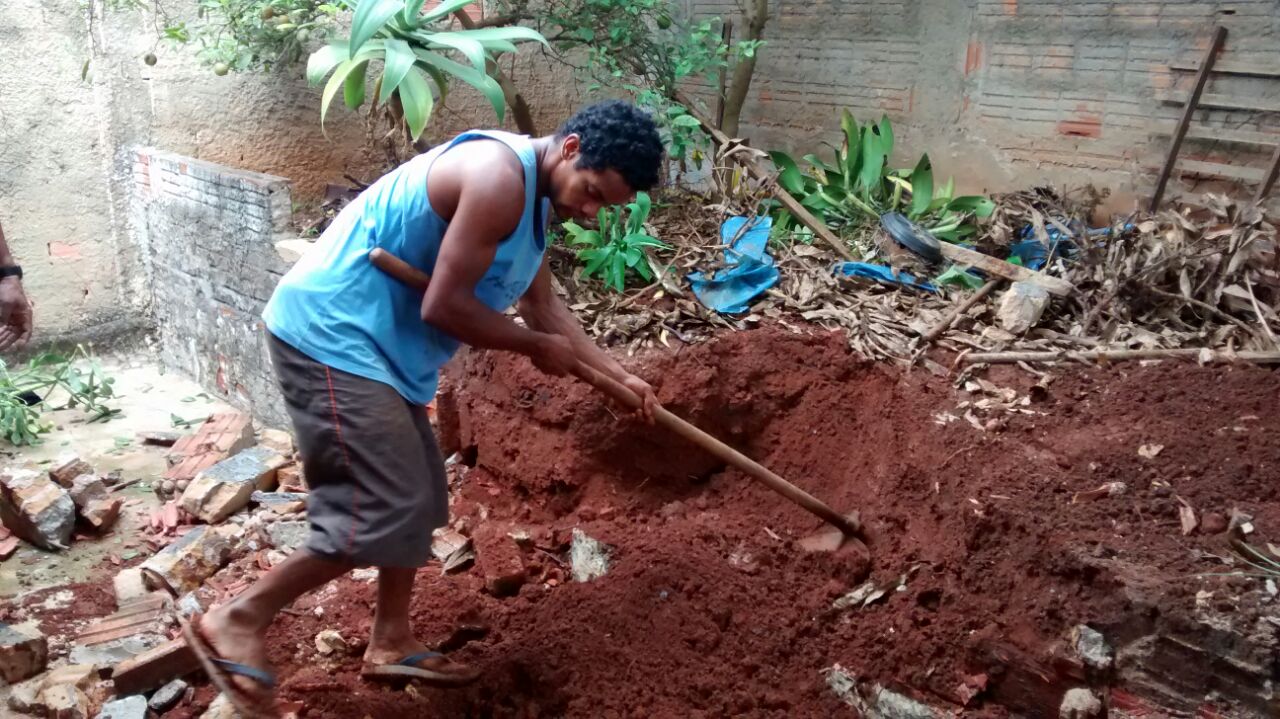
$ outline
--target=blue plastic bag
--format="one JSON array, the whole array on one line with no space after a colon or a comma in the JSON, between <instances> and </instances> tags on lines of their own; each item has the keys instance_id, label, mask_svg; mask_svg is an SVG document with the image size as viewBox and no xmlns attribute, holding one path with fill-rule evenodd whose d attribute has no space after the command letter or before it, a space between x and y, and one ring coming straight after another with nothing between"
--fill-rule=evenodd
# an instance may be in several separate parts
<instances>
[{"instance_id":1,"label":"blue plastic bag","mask_svg":"<svg viewBox=\"0 0 1280 719\"><path fill-rule=\"evenodd\" d=\"M911 287L931 292L937 292L937 288L931 283L919 280L909 273L899 272L895 274L893 268L885 266L862 262L844 262L836 265L834 270L841 274L872 279L884 283Z\"/></svg>"},{"instance_id":2,"label":"blue plastic bag","mask_svg":"<svg viewBox=\"0 0 1280 719\"><path fill-rule=\"evenodd\" d=\"M778 282L779 274L773 259L766 251L772 224L771 217L731 217L721 225L721 242L726 245L724 256L727 266L709 275L702 272L690 273L687 278L696 297L707 307L722 313L732 314L746 312L754 299ZM750 227L742 229L750 221Z\"/></svg>"}]
</instances>

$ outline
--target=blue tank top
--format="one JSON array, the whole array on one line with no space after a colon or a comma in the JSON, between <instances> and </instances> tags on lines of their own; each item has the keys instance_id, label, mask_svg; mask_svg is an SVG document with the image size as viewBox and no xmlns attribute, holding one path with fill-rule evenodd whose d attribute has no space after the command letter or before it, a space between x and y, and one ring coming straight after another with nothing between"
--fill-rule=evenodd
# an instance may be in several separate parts
<instances>
[{"instance_id":1,"label":"blue tank top","mask_svg":"<svg viewBox=\"0 0 1280 719\"><path fill-rule=\"evenodd\" d=\"M421 292L404 286L377 269L367 257L376 246L431 274L448 223L430 207L426 179L436 158L451 147L474 139L497 139L515 152L524 168L525 204L518 227L499 246L494 261L475 289L476 298L495 311L506 311L526 290L541 266L545 246L544 225L550 202L536 200L537 169L535 152L529 137L494 131L470 131L408 162L378 180L342 210L311 250L281 279L262 316L269 331L308 356L330 367L390 385L409 401L425 405L434 398L438 382L438 370L451 358L461 343L420 319Z\"/></svg>"}]
</instances>

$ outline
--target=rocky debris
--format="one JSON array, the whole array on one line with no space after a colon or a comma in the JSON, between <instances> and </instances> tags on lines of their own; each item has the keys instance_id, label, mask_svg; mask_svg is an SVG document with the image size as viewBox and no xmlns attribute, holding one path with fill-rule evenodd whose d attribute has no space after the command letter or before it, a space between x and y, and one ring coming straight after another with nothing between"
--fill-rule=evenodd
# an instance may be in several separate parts
<instances>
[{"instance_id":1,"label":"rocky debris","mask_svg":"<svg viewBox=\"0 0 1280 719\"><path fill-rule=\"evenodd\" d=\"M270 492L254 491L250 497L250 501L270 509L274 514L281 515L294 514L305 510L308 496L306 493L290 492Z\"/></svg>"},{"instance_id":2,"label":"rocky debris","mask_svg":"<svg viewBox=\"0 0 1280 719\"><path fill-rule=\"evenodd\" d=\"M98 533L103 533L109 530L118 520L123 504L123 498L93 500L81 513L82 518Z\"/></svg>"},{"instance_id":3,"label":"rocky debris","mask_svg":"<svg viewBox=\"0 0 1280 719\"><path fill-rule=\"evenodd\" d=\"M475 560L475 553L474 546L471 540L454 529L445 527L434 530L431 550L435 557L442 562L442 571L446 573L459 569Z\"/></svg>"},{"instance_id":4,"label":"rocky debris","mask_svg":"<svg viewBox=\"0 0 1280 719\"><path fill-rule=\"evenodd\" d=\"M486 591L496 597L507 597L517 594L527 579L527 572L519 546L508 534L491 524L485 524L478 528L472 538L474 546L476 567L481 573L484 579Z\"/></svg>"},{"instance_id":5,"label":"rocky debris","mask_svg":"<svg viewBox=\"0 0 1280 719\"><path fill-rule=\"evenodd\" d=\"M310 532L310 524L306 521L301 520L297 521L282 521L268 524L265 529L268 540L274 548L287 552L291 552L304 544Z\"/></svg>"},{"instance_id":6,"label":"rocky debris","mask_svg":"<svg viewBox=\"0 0 1280 719\"><path fill-rule=\"evenodd\" d=\"M1073 630L1074 644L1081 659L1085 665L1099 671L1105 671L1110 669L1113 663L1113 651L1101 633L1085 625L1079 625Z\"/></svg>"},{"instance_id":7,"label":"rocky debris","mask_svg":"<svg viewBox=\"0 0 1280 719\"><path fill-rule=\"evenodd\" d=\"M19 538L13 535L11 531L4 525L0 525L0 562L9 559L17 550L21 542Z\"/></svg>"},{"instance_id":8,"label":"rocky debris","mask_svg":"<svg viewBox=\"0 0 1280 719\"><path fill-rule=\"evenodd\" d=\"M248 415L240 413L213 414L194 434L182 437L171 448L167 458L171 465L162 478L177 482L193 480L196 475L226 458L254 444L252 425Z\"/></svg>"},{"instance_id":9,"label":"rocky debris","mask_svg":"<svg viewBox=\"0 0 1280 719\"><path fill-rule=\"evenodd\" d=\"M246 506L255 491L265 491L275 488L277 479L276 472L289 461L272 449L264 447L251 447L200 472L183 492L179 501L180 507L192 515L206 522L213 523L221 522L233 513Z\"/></svg>"},{"instance_id":10,"label":"rocky debris","mask_svg":"<svg viewBox=\"0 0 1280 719\"><path fill-rule=\"evenodd\" d=\"M187 618L203 613L205 609L196 592L188 592L180 597L177 602L176 608L180 615Z\"/></svg>"},{"instance_id":11,"label":"rocky debris","mask_svg":"<svg viewBox=\"0 0 1280 719\"><path fill-rule=\"evenodd\" d=\"M17 536L39 547L50 550L65 549L70 544L75 518L75 505L66 490L48 478L34 471L19 469L10 469L0 475L0 520Z\"/></svg>"},{"instance_id":12,"label":"rocky debris","mask_svg":"<svg viewBox=\"0 0 1280 719\"><path fill-rule=\"evenodd\" d=\"M184 697L189 685L181 679L176 679L164 685L153 694L147 704L149 708L158 713L163 713L174 707Z\"/></svg>"},{"instance_id":13,"label":"rocky debris","mask_svg":"<svg viewBox=\"0 0 1280 719\"><path fill-rule=\"evenodd\" d=\"M277 480L280 487L285 488L301 489L305 490L307 487L303 470L302 465L294 463L280 468L277 473Z\"/></svg>"},{"instance_id":14,"label":"rocky debris","mask_svg":"<svg viewBox=\"0 0 1280 719\"><path fill-rule=\"evenodd\" d=\"M163 589L175 596L194 590L228 562L241 530L236 526L220 527L197 526L140 565L144 583L151 590Z\"/></svg>"},{"instance_id":15,"label":"rocky debris","mask_svg":"<svg viewBox=\"0 0 1280 719\"><path fill-rule=\"evenodd\" d=\"M208 709L200 716L200 719L239 719L239 715L235 710L232 704L228 701L224 695L219 694L210 705Z\"/></svg>"},{"instance_id":16,"label":"rocky debris","mask_svg":"<svg viewBox=\"0 0 1280 719\"><path fill-rule=\"evenodd\" d=\"M148 719L148 703L145 697L137 695L111 701L104 704L101 711L96 719Z\"/></svg>"},{"instance_id":17,"label":"rocky debris","mask_svg":"<svg viewBox=\"0 0 1280 719\"><path fill-rule=\"evenodd\" d=\"M65 485L73 502L78 509L82 509L92 501L107 498L109 494L105 482L99 477L89 472L78 475L69 483Z\"/></svg>"},{"instance_id":18,"label":"rocky debris","mask_svg":"<svg viewBox=\"0 0 1280 719\"><path fill-rule=\"evenodd\" d=\"M149 592L143 579L141 567L137 566L124 569L117 573L113 580L113 585L118 607L122 606L128 602L146 596Z\"/></svg>"},{"instance_id":19,"label":"rocky debris","mask_svg":"<svg viewBox=\"0 0 1280 719\"><path fill-rule=\"evenodd\" d=\"M1036 325L1039 321L1050 301L1050 295L1042 286L1029 282L1016 282L1002 295L997 308L996 317L1003 330L1015 335L1021 335Z\"/></svg>"},{"instance_id":20,"label":"rocky debris","mask_svg":"<svg viewBox=\"0 0 1280 719\"><path fill-rule=\"evenodd\" d=\"M1102 716L1103 708L1101 701L1092 691L1086 688L1073 688L1065 693L1063 700L1059 708L1059 719L1092 719Z\"/></svg>"},{"instance_id":21,"label":"rocky debris","mask_svg":"<svg viewBox=\"0 0 1280 719\"><path fill-rule=\"evenodd\" d=\"M58 459L59 464L48 472L50 480L65 488L70 488L76 478L93 472L93 468L78 457Z\"/></svg>"},{"instance_id":22,"label":"rocky debris","mask_svg":"<svg viewBox=\"0 0 1280 719\"><path fill-rule=\"evenodd\" d=\"M604 576L609 570L612 549L607 545L588 536L578 528L573 528L570 546L570 561L572 577L576 582L588 582Z\"/></svg>"},{"instance_id":23,"label":"rocky debris","mask_svg":"<svg viewBox=\"0 0 1280 719\"><path fill-rule=\"evenodd\" d=\"M155 446L171 447L179 441L183 435L179 433L167 431L146 431L138 433L138 438L143 444Z\"/></svg>"},{"instance_id":24,"label":"rocky debris","mask_svg":"<svg viewBox=\"0 0 1280 719\"><path fill-rule=\"evenodd\" d=\"M48 646L46 638L36 630L0 623L0 678L9 683L15 683L36 675L45 669L48 656Z\"/></svg>"},{"instance_id":25,"label":"rocky debris","mask_svg":"<svg viewBox=\"0 0 1280 719\"><path fill-rule=\"evenodd\" d=\"M274 429L264 429L259 432L258 441L259 446L268 448L287 458L292 458L296 450L292 435L286 431Z\"/></svg>"},{"instance_id":26,"label":"rocky debris","mask_svg":"<svg viewBox=\"0 0 1280 719\"><path fill-rule=\"evenodd\" d=\"M162 686L177 678L190 674L199 668L199 662L182 639L175 639L116 665L112 673L112 678L117 692L123 695L144 693Z\"/></svg>"},{"instance_id":27,"label":"rocky debris","mask_svg":"<svg viewBox=\"0 0 1280 719\"><path fill-rule=\"evenodd\" d=\"M1203 534L1210 535L1220 534L1228 529L1228 520L1226 516L1218 512L1207 512L1201 517L1200 530Z\"/></svg>"},{"instance_id":28,"label":"rocky debris","mask_svg":"<svg viewBox=\"0 0 1280 719\"><path fill-rule=\"evenodd\" d=\"M316 635L314 640L317 651L322 655L339 654L345 654L349 649L349 645L339 632L331 629L327 629L320 632Z\"/></svg>"},{"instance_id":29,"label":"rocky debris","mask_svg":"<svg viewBox=\"0 0 1280 719\"><path fill-rule=\"evenodd\" d=\"M860 686L860 682L838 663L824 671L828 686L839 699L855 709L866 719L948 719L955 716L954 713L934 708L910 698L892 691L878 684L867 684Z\"/></svg>"},{"instance_id":30,"label":"rocky debris","mask_svg":"<svg viewBox=\"0 0 1280 719\"><path fill-rule=\"evenodd\" d=\"M100 667L90 664L78 664L59 667L14 688L9 701L10 708L20 712L58 719L93 719L96 713L95 709L100 706L110 697L111 689L110 683L100 680Z\"/></svg>"}]
</instances>

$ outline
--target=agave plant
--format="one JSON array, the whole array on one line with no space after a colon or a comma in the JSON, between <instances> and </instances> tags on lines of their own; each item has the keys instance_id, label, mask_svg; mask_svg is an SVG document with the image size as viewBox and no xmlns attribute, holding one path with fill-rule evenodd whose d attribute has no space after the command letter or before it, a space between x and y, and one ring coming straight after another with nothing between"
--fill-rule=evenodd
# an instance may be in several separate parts
<instances>
[{"instance_id":1,"label":"agave plant","mask_svg":"<svg viewBox=\"0 0 1280 719\"><path fill-rule=\"evenodd\" d=\"M648 234L644 227L652 206L650 196L644 192L638 192L635 201L626 205L626 220L622 207L602 207L598 213L598 229L586 229L571 221L563 223L571 245L582 246L577 252L577 257L585 262L584 273L587 277L598 276L609 286L619 292L624 291L628 270L633 270L647 282L653 279L644 248L649 247L667 249L668 245Z\"/></svg>"},{"instance_id":2,"label":"agave plant","mask_svg":"<svg viewBox=\"0 0 1280 719\"><path fill-rule=\"evenodd\" d=\"M950 178L944 187L935 189L931 161L923 154L913 169L891 169L887 162L894 148L894 133L888 117L860 127L851 113L845 109L841 119L843 139L841 146L834 149L834 161L826 162L813 153L803 156L809 170L802 170L797 162L785 152L775 151L768 153L778 172L778 182L808 209L834 228L849 228L878 222L881 215L887 212L902 212L928 229L939 239L955 242L975 233L972 217L988 217L994 210L994 203L982 196L954 197L954 181ZM773 210L775 229L780 232L795 230L797 222L790 212L775 204Z\"/></svg>"},{"instance_id":3,"label":"agave plant","mask_svg":"<svg viewBox=\"0 0 1280 719\"><path fill-rule=\"evenodd\" d=\"M309 83L317 85L328 76L322 95L321 114L322 128L332 100L341 87L346 106L354 110L365 104L367 70L373 61L382 63L382 71L373 84L374 103L384 105L398 99L412 139L419 139L434 109L435 98L428 77L443 100L451 77L476 87L491 103L500 121L504 117L505 102L501 86L487 73L487 63L503 53L516 52L516 42L547 42L535 29L516 26L455 30L445 28L448 17L477 0L444 0L437 6L423 13L424 0L339 0L339 4L353 12L349 39L330 43L310 55L306 72ZM460 63L446 55L455 51L471 64Z\"/></svg>"}]
</instances>

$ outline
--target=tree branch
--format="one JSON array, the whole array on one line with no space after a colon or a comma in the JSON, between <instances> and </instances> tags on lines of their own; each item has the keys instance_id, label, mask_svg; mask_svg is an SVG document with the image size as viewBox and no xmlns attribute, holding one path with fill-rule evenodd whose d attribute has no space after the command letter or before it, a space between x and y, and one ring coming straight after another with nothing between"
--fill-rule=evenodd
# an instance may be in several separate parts
<instances>
[{"instance_id":1,"label":"tree branch","mask_svg":"<svg viewBox=\"0 0 1280 719\"><path fill-rule=\"evenodd\" d=\"M494 79L502 90L505 102L512 111L513 118L519 131L523 134L536 137L538 134L529 105L510 79L502 70L495 60L489 58L486 62L486 70ZM459 10L454 13L455 17L465 29L475 29L481 26L474 21L463 11Z\"/></svg>"}]
</instances>

